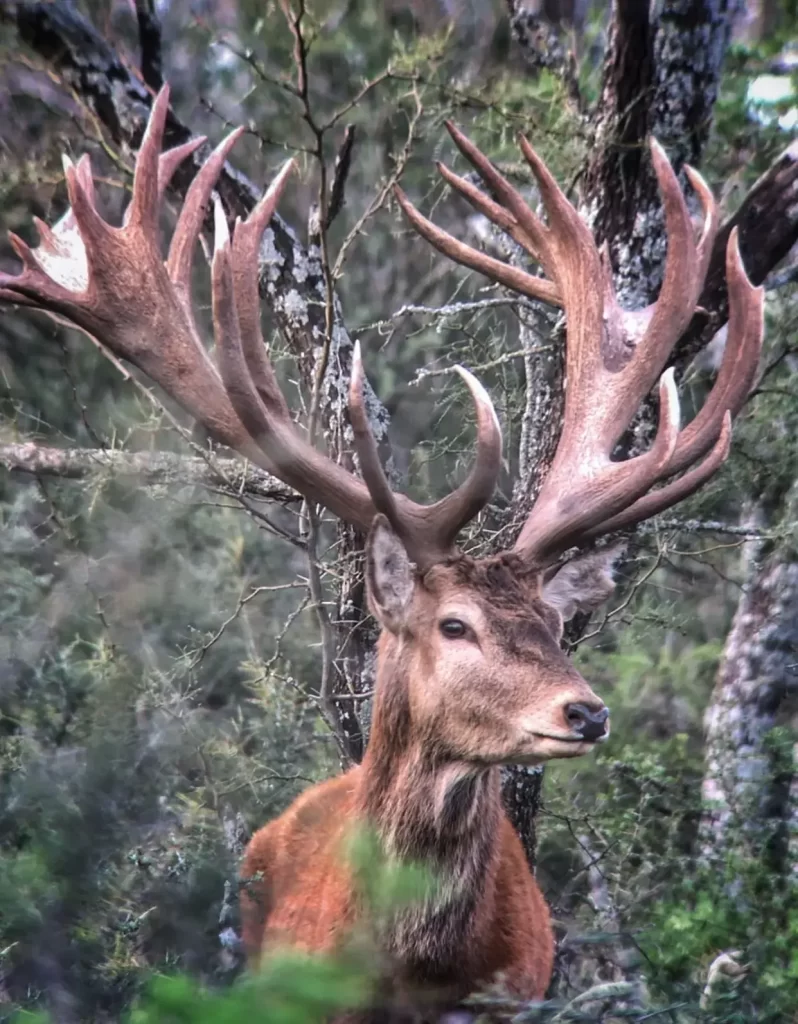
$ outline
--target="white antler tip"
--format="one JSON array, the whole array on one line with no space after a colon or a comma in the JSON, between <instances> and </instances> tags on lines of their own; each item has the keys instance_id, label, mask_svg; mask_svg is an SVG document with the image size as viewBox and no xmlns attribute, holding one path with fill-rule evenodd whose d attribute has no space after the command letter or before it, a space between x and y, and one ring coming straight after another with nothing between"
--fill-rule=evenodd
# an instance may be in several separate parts
<instances>
[{"instance_id":1,"label":"white antler tip","mask_svg":"<svg viewBox=\"0 0 798 1024\"><path fill-rule=\"evenodd\" d=\"M454 368L468 388L477 406L489 412L498 431L500 426L496 412L492 401L487 391L478 379L468 370L464 367L458 364Z\"/></svg>"},{"instance_id":2,"label":"white antler tip","mask_svg":"<svg viewBox=\"0 0 798 1024\"><path fill-rule=\"evenodd\" d=\"M650 149L653 157L658 158L668 161L667 155L663 147L654 136L651 136L649 142Z\"/></svg>"},{"instance_id":3,"label":"white antler tip","mask_svg":"<svg viewBox=\"0 0 798 1024\"><path fill-rule=\"evenodd\" d=\"M270 184L267 191L267 196L271 197L276 193L280 193L293 169L294 171L295 163L294 158L290 158L282 165Z\"/></svg>"},{"instance_id":4,"label":"white antler tip","mask_svg":"<svg viewBox=\"0 0 798 1024\"><path fill-rule=\"evenodd\" d=\"M281 177L288 174L294 170L296 166L296 161L294 157L289 157L283 164L277 174L277 177Z\"/></svg>"},{"instance_id":5,"label":"white antler tip","mask_svg":"<svg viewBox=\"0 0 798 1024\"><path fill-rule=\"evenodd\" d=\"M759 316L762 316L765 291L764 285L755 286L751 280L746 269L740 249L739 240L739 230L736 225L730 233L727 244L726 255L726 274L732 308L734 308L740 300L739 292L748 293L750 301L755 299L758 304Z\"/></svg>"},{"instance_id":6,"label":"white antler tip","mask_svg":"<svg viewBox=\"0 0 798 1024\"><path fill-rule=\"evenodd\" d=\"M356 340L353 347L352 363L351 368L351 377L353 386L361 388L364 374L360 341Z\"/></svg>"},{"instance_id":7,"label":"white antler tip","mask_svg":"<svg viewBox=\"0 0 798 1024\"><path fill-rule=\"evenodd\" d=\"M229 229L225 213L220 199L216 195L214 198L214 252L218 252L227 245L229 245L230 239Z\"/></svg>"},{"instance_id":8,"label":"white antler tip","mask_svg":"<svg viewBox=\"0 0 798 1024\"><path fill-rule=\"evenodd\" d=\"M363 399L364 380L365 376L362 359L360 341L356 340L353 347L349 392L350 398L350 407L356 411L362 405Z\"/></svg>"},{"instance_id":9,"label":"white antler tip","mask_svg":"<svg viewBox=\"0 0 798 1024\"><path fill-rule=\"evenodd\" d=\"M679 433L680 421L680 403L675 381L675 370L672 366L662 373L660 380L660 403L668 408L661 410L661 420L664 414L675 435Z\"/></svg>"}]
</instances>

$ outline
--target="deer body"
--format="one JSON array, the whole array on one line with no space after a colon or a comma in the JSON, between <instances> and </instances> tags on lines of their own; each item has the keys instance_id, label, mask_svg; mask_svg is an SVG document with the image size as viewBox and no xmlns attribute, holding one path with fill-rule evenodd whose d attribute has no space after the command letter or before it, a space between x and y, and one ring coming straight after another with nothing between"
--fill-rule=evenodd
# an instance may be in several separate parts
<instances>
[{"instance_id":1,"label":"deer body","mask_svg":"<svg viewBox=\"0 0 798 1024\"><path fill-rule=\"evenodd\" d=\"M547 740L534 729L567 732L563 708L579 703L602 707L555 643L557 613L541 602L536 581L505 557L481 564L465 558L430 570L415 586L411 605L396 632L386 628L379 641L377 682L371 736L363 765L304 794L284 815L254 835L242 866L245 879L263 873L265 884L248 887L242 897L248 956L285 942L326 951L345 941L357 916L356 899L344 862L347 836L357 822L375 829L386 851L404 860L429 864L444 881L440 902L413 907L401 914L380 939L394 976L412 991L434 990L450 999L465 996L475 983L501 974L520 996L542 996L549 982L552 960L552 937L547 907L527 864L523 849L502 808L498 764L511 759L540 761ZM436 625L456 614L475 634L475 640L442 636ZM589 745L569 740L576 755Z\"/></svg>"},{"instance_id":2,"label":"deer body","mask_svg":"<svg viewBox=\"0 0 798 1024\"><path fill-rule=\"evenodd\" d=\"M400 913L380 940L395 985L453 1001L500 974L520 997L542 997L550 979L553 946L547 906L527 864L523 849L502 808L498 763L508 758L508 743L522 758L524 738L518 735L512 712L546 713L546 701L562 705L563 696L598 702L573 669L571 694L546 685L544 670L566 661L535 612L535 598L506 564L496 560L493 586L505 588L506 611L496 608L496 594L478 590L486 575L465 563L432 572L407 619L404 639L386 629L380 640L378 675L371 736L363 763L339 778L317 786L301 796L285 814L256 833L247 850L242 876L252 878L262 871L265 882L242 893L247 954L256 960L262 949L288 942L313 950L331 950L346 940L357 917L357 900L344 863L346 839L357 822L375 829L386 850L405 860L430 864L445 882L439 900ZM473 621L492 673L505 669L505 686L494 694L465 677L462 692L452 692L452 682L438 679L445 653L433 650L430 635L442 613L441 602ZM448 688L453 706L442 710L434 691L437 685ZM418 651L439 664L425 667L415 659ZM478 621L491 601L492 621ZM535 746L531 732L524 731L529 746ZM474 744L478 744L482 757L475 761ZM538 758L530 748L526 755L532 762ZM439 647L452 643L441 636Z\"/></svg>"},{"instance_id":3,"label":"deer body","mask_svg":"<svg viewBox=\"0 0 798 1024\"><path fill-rule=\"evenodd\" d=\"M514 993L523 998L541 998L549 984L553 955L553 941L547 905L527 865L523 848L501 805L498 768L491 768L460 784L465 788L452 798L463 801L457 809L442 807L445 818L430 813L430 801L446 782L445 773L418 766L419 780L411 769L407 777L414 787L412 795L402 793L399 787L384 794L386 801L402 801L402 819L367 817L383 840L398 828L408 832L404 855L414 860L434 858L439 867L453 879L452 891L438 904L422 907L397 922L394 934L383 938L383 951L391 962L390 976L397 987L415 995L422 993L453 1003L500 974ZM257 832L250 843L242 869L245 879L262 872L269 882L250 896L244 896L243 937L248 959L256 964L263 951L287 943L312 951L331 952L345 944L358 920L357 902L342 857L349 831L362 813L363 796L373 783L368 777L375 769L367 762L304 793L286 813ZM452 852L451 858L441 857L442 848Z\"/></svg>"},{"instance_id":4,"label":"deer body","mask_svg":"<svg viewBox=\"0 0 798 1024\"><path fill-rule=\"evenodd\" d=\"M295 425L280 389L261 333L257 267L260 241L291 170L286 164L248 218L231 232L216 200L212 290L217 366L198 333L191 303L191 261L216 179L239 131L222 141L190 184L165 261L159 247L160 200L177 166L203 139L160 153L169 98L165 87L155 101L137 160L132 199L121 228L109 225L98 213L88 157L65 171L71 208L53 229L41 224L37 250L11 236L24 268L19 275L0 274L0 301L37 308L73 323L110 352L138 367L220 441L367 534L366 581L370 608L382 626L371 739L363 765L302 795L284 815L256 833L245 856L244 877L261 876L243 897L246 947L253 962L269 947L286 942L321 952L339 948L362 914L342 856L346 835L359 823L375 829L388 855L428 863L443 880L438 895L397 913L378 935L387 978L404 997L451 1002L500 973L520 996L543 996L551 973L553 946L548 911L500 803L498 765L583 755L608 736L608 711L559 649L563 621L610 596L612 552L599 551L563 562L570 550L649 518L693 493L719 468L728 453L732 418L742 408L754 378L762 339L764 292L751 286L741 262L735 228L725 249L730 322L722 363L704 406L683 430L669 357L695 311L718 227L714 199L698 173L686 170L704 216L697 232L667 156L652 140L651 157L663 200L669 250L658 300L644 310L624 311L616 301L608 259L528 142L519 140L548 214L545 223L481 152L452 125L452 140L484 182L485 191L441 165L440 171L452 188L518 243L547 274L545 279L470 248L423 217L397 188L395 196L414 228L442 253L520 294L564 308L567 323L565 415L552 466L511 550L477 561L457 552L456 535L491 500L502 465L502 435L489 396L470 373L458 368L475 404L477 425L474 463L466 480L449 495L426 507L390 490L365 411L359 347L352 362L349 412L362 480L316 449ZM613 458L619 440L659 378L659 423L649 450L626 460Z\"/></svg>"}]
</instances>

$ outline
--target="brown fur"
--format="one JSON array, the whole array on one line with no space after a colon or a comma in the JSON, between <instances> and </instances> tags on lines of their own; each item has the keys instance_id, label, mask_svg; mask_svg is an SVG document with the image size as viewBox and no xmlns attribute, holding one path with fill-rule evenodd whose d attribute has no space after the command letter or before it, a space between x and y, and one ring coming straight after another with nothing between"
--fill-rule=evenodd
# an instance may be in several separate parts
<instances>
[{"instance_id":1,"label":"brown fur","mask_svg":"<svg viewBox=\"0 0 798 1024\"><path fill-rule=\"evenodd\" d=\"M388 853L429 864L449 883L439 901L398 913L379 941L393 989L412 1002L433 999L448 1005L499 976L522 998L543 998L552 969L553 941L548 910L501 803L498 764L510 761L537 763L550 757L584 752L586 744L553 744L544 737L567 732L563 709L566 703L598 701L561 652L556 639L562 626L557 613L541 601L538 580L510 555L479 561L461 557L433 567L417 580L400 629L381 634L378 651L378 677L371 737L364 763L340 777L316 786L252 838L243 867L244 877L264 876L243 895L245 945L250 959L256 961L264 948L286 943L319 952L339 949L358 918L356 898L341 856L348 832L359 821L375 829ZM454 613L468 623L474 637L453 642L440 634L439 619Z\"/></svg>"}]
</instances>

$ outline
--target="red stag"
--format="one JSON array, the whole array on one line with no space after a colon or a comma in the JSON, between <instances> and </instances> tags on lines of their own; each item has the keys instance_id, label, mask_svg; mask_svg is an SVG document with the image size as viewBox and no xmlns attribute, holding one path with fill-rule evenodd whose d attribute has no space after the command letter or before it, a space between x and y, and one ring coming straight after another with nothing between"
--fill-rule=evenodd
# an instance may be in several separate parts
<instances>
[{"instance_id":1,"label":"red stag","mask_svg":"<svg viewBox=\"0 0 798 1024\"><path fill-rule=\"evenodd\" d=\"M363 408L361 359L354 355L349 408L363 481L315 449L302 437L281 394L261 335L257 267L260 242L291 167L286 165L246 221L236 223L231 237L218 202L212 280L217 367L200 339L191 308L191 260L214 184L238 131L220 144L191 184L164 263L159 244L160 199L178 163L203 140L160 154L169 93L163 89L155 103L136 163L133 196L121 228L111 227L97 212L88 157L65 169L71 209L53 230L40 223L41 245L35 250L11 236L24 270L0 277L0 298L66 317L116 356L135 364L219 440L366 533L369 606L382 626L370 743L363 764L306 792L284 814L255 834L246 853L243 876L262 878L244 901L244 939L252 962L264 947L285 941L311 950L335 950L358 916L353 888L340 859L343 839L354 822L369 823L391 855L431 863L446 881L437 896L398 915L380 936L397 991L433 990L448 1002L501 974L518 996L542 998L550 979L554 946L548 910L500 802L499 765L582 755L609 735L608 710L561 652L563 620L607 597L612 588L606 559L572 560L557 568L567 550L661 512L693 492L719 468L729 450L731 422L750 390L762 339L762 291L748 283L733 232L725 254L731 317L723 364L704 407L683 430L668 357L695 310L717 228L716 204L698 173L686 171L704 213L697 231L668 160L655 141L650 150L664 204L668 244L664 279L658 301L644 311L623 311L616 300L608 260L530 145L521 138L521 149L538 183L548 222L544 223L486 158L454 126L448 128L458 148L481 176L489 196L443 166L439 169L451 186L530 253L548 275L544 280L470 248L423 218L397 189L397 198L415 229L445 254L519 293L563 307L567 321L565 416L559 445L544 486L512 549L479 561L457 552L456 535L490 500L500 466L501 434L489 397L467 370L460 371L474 401L477 421L476 454L471 472L459 489L427 507L390 491ZM659 378L659 424L648 451L624 461L612 461L614 447Z\"/></svg>"}]
</instances>

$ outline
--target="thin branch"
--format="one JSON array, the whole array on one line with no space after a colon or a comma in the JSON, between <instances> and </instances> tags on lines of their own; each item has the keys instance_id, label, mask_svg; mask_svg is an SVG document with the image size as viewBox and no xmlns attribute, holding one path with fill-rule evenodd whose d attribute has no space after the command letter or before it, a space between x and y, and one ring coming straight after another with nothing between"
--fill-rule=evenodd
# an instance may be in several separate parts
<instances>
[{"instance_id":1,"label":"thin branch","mask_svg":"<svg viewBox=\"0 0 798 1024\"><path fill-rule=\"evenodd\" d=\"M428 315L441 319L465 313L479 312L491 308L508 306L515 307L535 308L535 304L526 298L509 296L502 297L451 303L440 307L433 307L422 305L405 304L387 318L360 326L352 329L351 334L356 335L372 330L376 330L392 327L395 321L405 316L414 315Z\"/></svg>"},{"instance_id":2,"label":"thin branch","mask_svg":"<svg viewBox=\"0 0 798 1024\"><path fill-rule=\"evenodd\" d=\"M282 78L278 78L270 74L257 59L251 49L241 50L228 40L220 40L220 45L226 49L236 57L248 65L263 82L287 93L294 98L299 98L298 90L294 84Z\"/></svg>"},{"instance_id":3,"label":"thin branch","mask_svg":"<svg viewBox=\"0 0 798 1024\"><path fill-rule=\"evenodd\" d=\"M334 175L330 193L329 204L323 226L325 230L329 229L335 218L343 207L345 200L345 188L351 165L351 160L355 136L355 125L348 125L345 131L344 138L338 153L334 169Z\"/></svg>"},{"instance_id":4,"label":"thin branch","mask_svg":"<svg viewBox=\"0 0 798 1024\"><path fill-rule=\"evenodd\" d=\"M293 583L281 584L270 586L265 585L253 587L245 596L242 592L239 598L235 610L219 626L214 634L194 653L190 667L196 669L209 649L216 644L223 635L228 627L237 619L247 604L262 593L270 593L284 591L290 589L306 589L305 584L295 582Z\"/></svg>"},{"instance_id":5,"label":"thin branch","mask_svg":"<svg viewBox=\"0 0 798 1024\"><path fill-rule=\"evenodd\" d=\"M339 710L334 699L336 644L333 626L325 603L320 564L318 557L319 535L319 519L317 509L308 502L306 520L306 539L309 567L308 582L312 604L318 620L321 635L322 671L317 700L323 716L336 738L344 755L352 764L357 762L356 752L352 749L348 734L342 725Z\"/></svg>"},{"instance_id":6,"label":"thin branch","mask_svg":"<svg viewBox=\"0 0 798 1024\"><path fill-rule=\"evenodd\" d=\"M396 159L393 170L376 196L356 222L342 243L332 273L332 279L337 280L341 273L350 248L363 229L367 221L384 206L393 188L398 182L409 159L412 146L416 136L416 130L423 113L423 107L415 84L411 93L415 102L415 110L409 121L406 139L401 151Z\"/></svg>"},{"instance_id":7,"label":"thin branch","mask_svg":"<svg viewBox=\"0 0 798 1024\"><path fill-rule=\"evenodd\" d=\"M774 531L744 525L732 524L717 520L682 519L674 518L658 518L641 525L637 528L640 533L655 532L664 529L689 533L706 532L726 534L740 537L744 539L774 539L779 535Z\"/></svg>"},{"instance_id":8,"label":"thin branch","mask_svg":"<svg viewBox=\"0 0 798 1024\"><path fill-rule=\"evenodd\" d=\"M517 349L500 355L492 359L479 363L469 363L469 368L472 373L480 373L508 363L532 353L541 353L551 349L552 345L545 344L524 349ZM425 368L423 367L417 370L411 384L416 385L427 378L439 376L450 376L457 373L456 367L451 366Z\"/></svg>"},{"instance_id":9,"label":"thin branch","mask_svg":"<svg viewBox=\"0 0 798 1024\"><path fill-rule=\"evenodd\" d=\"M162 51L161 28L155 7L155 0L136 0L136 12L141 53L141 68L142 76L147 85L155 91L159 90L163 84L162 63Z\"/></svg>"},{"instance_id":10,"label":"thin branch","mask_svg":"<svg viewBox=\"0 0 798 1024\"><path fill-rule=\"evenodd\" d=\"M393 79L406 80L413 76L395 74L390 67L385 69L373 79L365 83L359 92L334 113L324 125L322 130L326 131L332 127L362 101L369 92L384 81Z\"/></svg>"},{"instance_id":11,"label":"thin branch","mask_svg":"<svg viewBox=\"0 0 798 1024\"><path fill-rule=\"evenodd\" d=\"M581 644L601 634L608 622L618 617L630 604L637 591L647 583L659 567L665 554L664 548L660 547L651 565L639 578L634 581L625 598L620 604L605 613L600 624L594 629L578 638L577 644Z\"/></svg>"},{"instance_id":12,"label":"thin branch","mask_svg":"<svg viewBox=\"0 0 798 1024\"><path fill-rule=\"evenodd\" d=\"M139 478L146 487L169 485L189 485L222 488L228 493L284 502L301 500L300 496L281 481L262 470L237 458L217 457L211 463L200 457L183 455L171 452L128 452L120 450L92 448L60 448L27 442L0 444L0 463L6 470L40 476L48 476L82 480L101 475Z\"/></svg>"}]
</instances>

